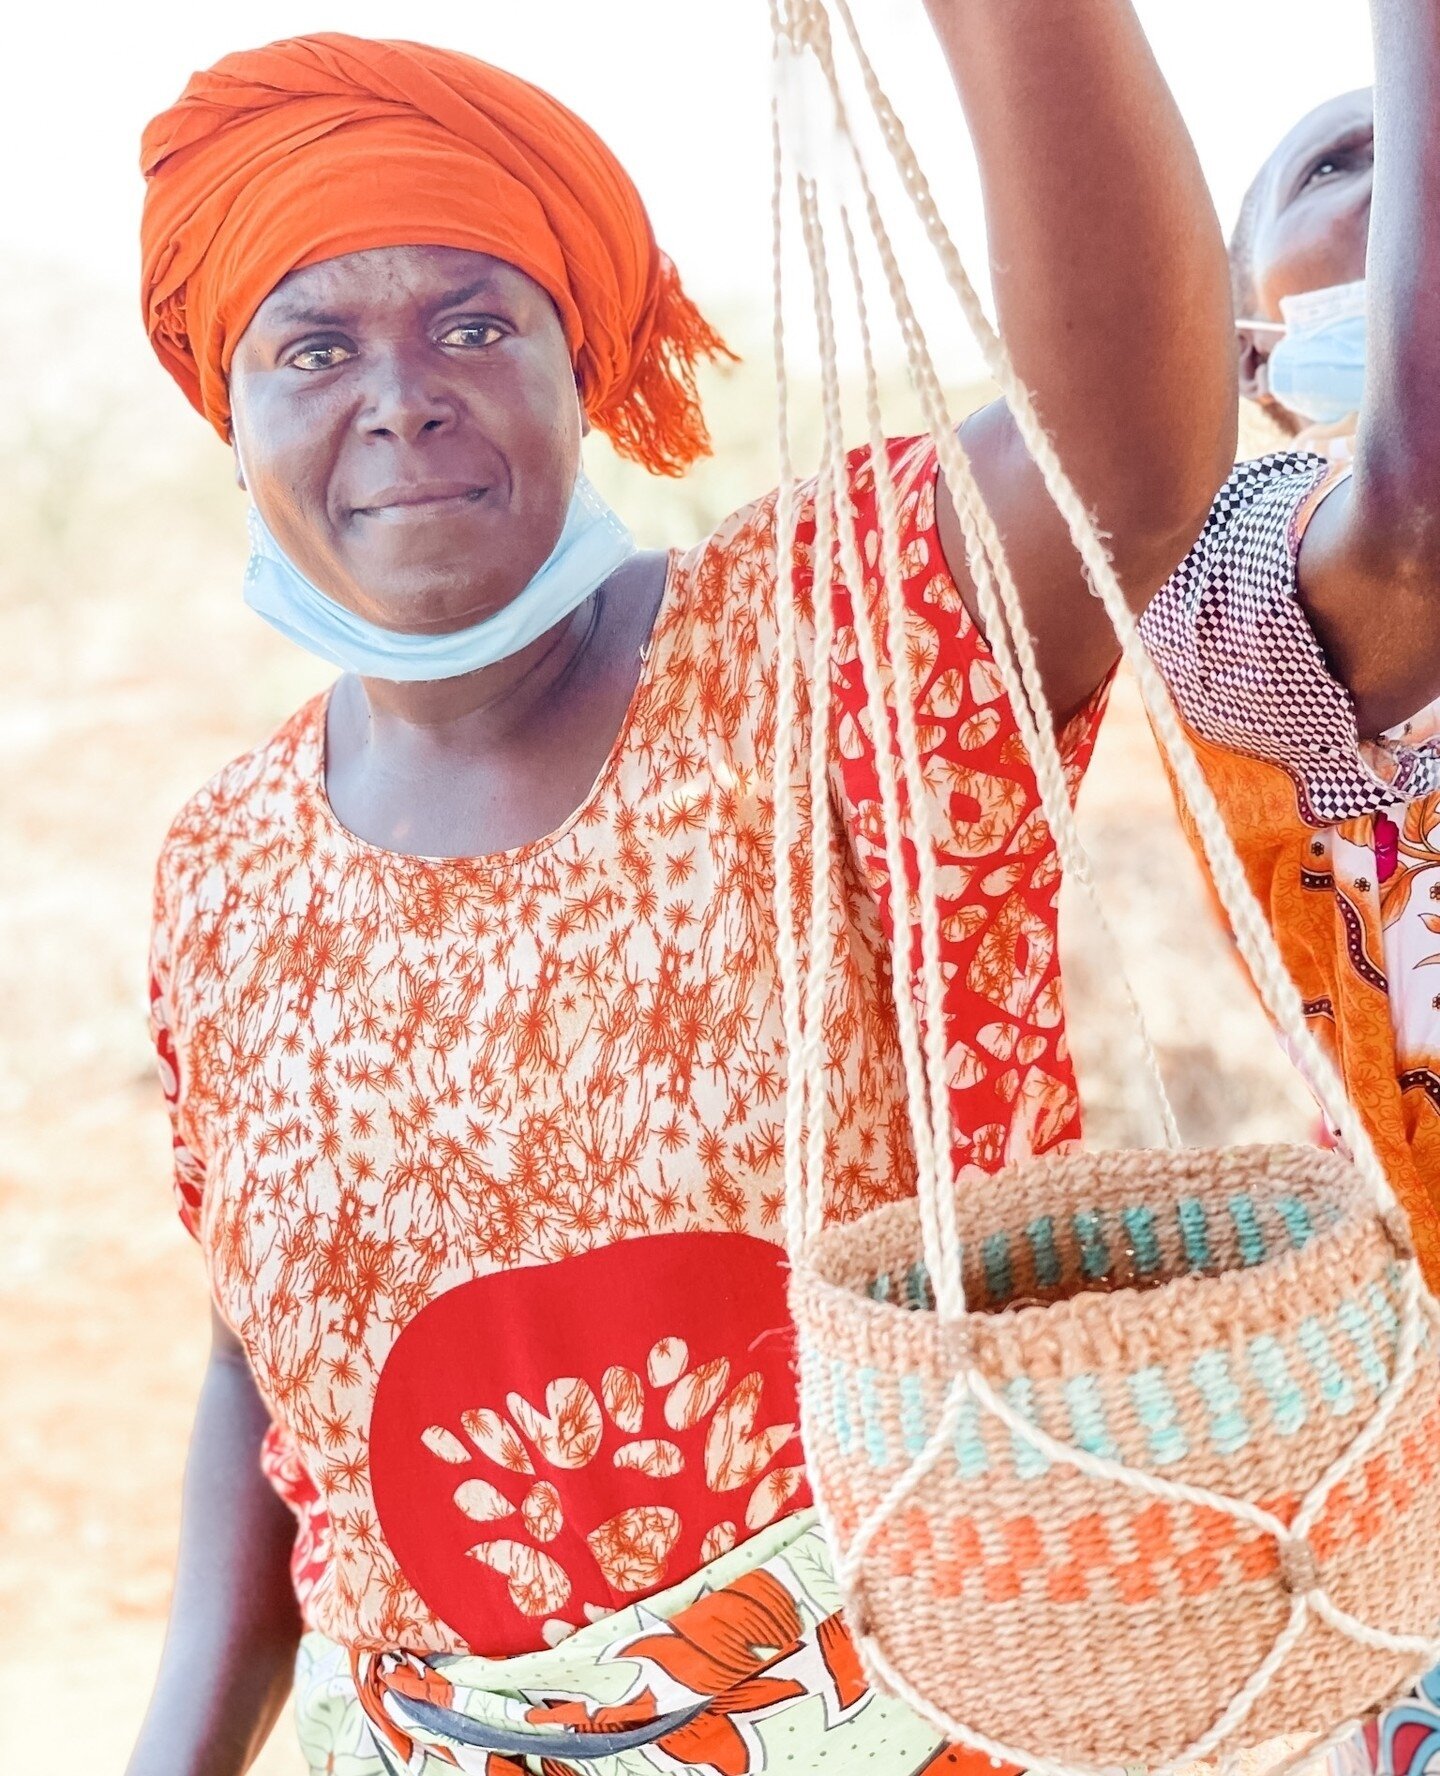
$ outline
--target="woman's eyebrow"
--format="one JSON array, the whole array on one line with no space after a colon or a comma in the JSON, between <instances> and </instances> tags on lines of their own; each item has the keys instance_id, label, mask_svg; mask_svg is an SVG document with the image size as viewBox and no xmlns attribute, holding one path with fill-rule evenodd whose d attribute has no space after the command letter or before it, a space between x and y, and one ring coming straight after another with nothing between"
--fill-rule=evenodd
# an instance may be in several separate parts
<instances>
[{"instance_id":1,"label":"woman's eyebrow","mask_svg":"<svg viewBox=\"0 0 1440 1776\"><path fill-rule=\"evenodd\" d=\"M277 304L266 318L273 322L284 326L297 325L320 327L343 327L354 318L352 312L348 313L342 310L313 308L300 304L287 304L282 301ZM482 293L495 288L494 274L486 273L462 288L439 295L428 305L436 309L462 305Z\"/></svg>"}]
</instances>

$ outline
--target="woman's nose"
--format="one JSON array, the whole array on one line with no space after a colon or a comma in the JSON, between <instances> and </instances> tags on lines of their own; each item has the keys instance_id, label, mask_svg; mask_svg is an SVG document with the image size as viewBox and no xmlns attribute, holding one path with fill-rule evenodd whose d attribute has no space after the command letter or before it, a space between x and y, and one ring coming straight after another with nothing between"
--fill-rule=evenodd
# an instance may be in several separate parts
<instances>
[{"instance_id":1,"label":"woman's nose","mask_svg":"<svg viewBox=\"0 0 1440 1776\"><path fill-rule=\"evenodd\" d=\"M411 444L423 435L447 430L457 418L454 398L428 352L401 348L372 357L366 397L359 414L362 428L372 436L388 436Z\"/></svg>"}]
</instances>

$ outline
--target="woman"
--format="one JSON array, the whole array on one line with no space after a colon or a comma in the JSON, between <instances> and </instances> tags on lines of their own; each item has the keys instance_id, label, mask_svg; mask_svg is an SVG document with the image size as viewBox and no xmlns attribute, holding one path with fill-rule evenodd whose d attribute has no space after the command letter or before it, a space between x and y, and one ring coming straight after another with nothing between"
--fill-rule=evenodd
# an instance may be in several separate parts
<instances>
[{"instance_id":1,"label":"woman","mask_svg":"<svg viewBox=\"0 0 1440 1776\"><path fill-rule=\"evenodd\" d=\"M1419 0L1373 0L1376 88L1335 98L1300 121L1266 162L1246 198L1230 254L1240 333L1240 387L1304 448L1238 466L1191 555L1149 609L1142 625L1320 1038L1329 1046L1406 1207L1431 1288L1440 1290L1440 698L1440 641L1435 578L1440 432L1440 334L1434 309L1440 250L1433 223L1440 178L1440 22ZM1420 1776L1440 1746L1440 1673L1338 1755L1343 1765L1365 1760L1392 1776Z\"/></svg>"},{"instance_id":2,"label":"woman","mask_svg":"<svg viewBox=\"0 0 1440 1776\"><path fill-rule=\"evenodd\" d=\"M1291 452L1240 465L1218 499L1199 542L1144 617L1144 634L1166 676L1321 1035L1329 1042L1403 1196L1432 1285L1440 1282L1440 1033L1433 976L1434 794L1440 787L1440 755L1432 740L1440 669L1428 566L1438 499L1424 452L1436 414L1429 301L1431 177L1440 149L1431 82L1440 77L1440 33L1419 0L1375 0L1376 96L1354 93L1318 109L1294 128L1267 162L1246 201L1232 254L1241 312L1241 385L1293 435L1322 426L1328 452ZM1356 327L1351 289L1364 280L1369 306Z\"/></svg>"},{"instance_id":3,"label":"woman","mask_svg":"<svg viewBox=\"0 0 1440 1776\"><path fill-rule=\"evenodd\" d=\"M804 497L795 570L776 591L773 500L760 500L687 554L638 554L578 471L587 425L657 472L679 473L705 448L692 371L722 347L685 297L628 179L593 133L549 97L492 67L424 46L320 35L226 58L145 134L144 311L160 359L233 450L253 511L249 601L345 675L186 806L163 847L156 893L153 1009L172 1110L181 1212L202 1246L216 1303L213 1352L195 1423L171 1630L133 1770L238 1772L252 1759L291 1683L314 1770L579 1768L918 1767L963 1761L861 1679L808 1505L797 1437L780 1237L782 1070L770 865L776 596L808 600L814 493ZM1005 331L1139 605L1181 557L1228 463L1233 426L1224 259L1194 155L1128 4L931 0L981 159ZM959 535L926 441L891 445L948 899L957 1163L974 1178L1078 1130L1054 952L1056 867L1032 774L975 623ZM832 1061L830 1213L846 1217L912 1187L889 971L876 803L847 628L851 592L824 583L836 606L836 932L826 1037ZM964 435L1011 547L1073 770L1084 768L1114 650L1108 628L1003 410L970 419ZM856 455L847 492L865 543L877 527L873 464ZM1142 388L1124 375L1137 311L1155 350Z\"/></svg>"}]
</instances>

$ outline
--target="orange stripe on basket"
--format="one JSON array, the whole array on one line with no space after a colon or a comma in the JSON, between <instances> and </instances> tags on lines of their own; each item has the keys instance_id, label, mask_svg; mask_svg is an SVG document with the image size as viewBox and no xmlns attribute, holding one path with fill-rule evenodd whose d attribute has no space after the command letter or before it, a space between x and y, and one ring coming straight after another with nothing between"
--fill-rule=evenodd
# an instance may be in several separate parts
<instances>
[{"instance_id":1,"label":"orange stripe on basket","mask_svg":"<svg viewBox=\"0 0 1440 1776\"><path fill-rule=\"evenodd\" d=\"M1203 1596L1215 1590L1223 1583L1224 1577L1221 1560L1208 1548L1201 1546L1181 1553L1174 1564L1183 1594L1189 1597Z\"/></svg>"},{"instance_id":2,"label":"orange stripe on basket","mask_svg":"<svg viewBox=\"0 0 1440 1776\"><path fill-rule=\"evenodd\" d=\"M1012 1562L991 1562L984 1570L984 1594L987 1602L995 1603L1016 1601L1021 1595L1022 1583L1020 1574Z\"/></svg>"},{"instance_id":3,"label":"orange stripe on basket","mask_svg":"<svg viewBox=\"0 0 1440 1776\"><path fill-rule=\"evenodd\" d=\"M1107 1576L1116 1598L1127 1606L1144 1604L1177 1589L1187 1597L1204 1597L1228 1583L1272 1581L1280 1565L1275 1540L1219 1510L1175 1506L1157 1499L1134 1512L1127 1524L1094 1512L1077 1518L1061 1529L1028 1512L988 1526L985 1541L974 1518L962 1514L937 1519L915 1504L908 1507L879 1536L876 1549L894 1577L922 1580L938 1597L960 1598L971 1583L988 1603L1014 1602L1026 1594L1047 1596L1051 1602L1084 1604L1097 1595L1096 1574ZM1362 1546L1386 1531L1396 1515L1413 1508L1419 1492L1440 1474L1440 1409L1438 1405L1402 1443L1403 1461L1395 1454L1373 1456L1333 1489L1310 1538L1317 1559L1324 1565L1348 1547ZM1277 1493L1256 1502L1280 1522L1289 1526L1300 1507L1297 1495ZM856 1519L847 1489L841 1488L832 1502L844 1534Z\"/></svg>"},{"instance_id":4,"label":"orange stripe on basket","mask_svg":"<svg viewBox=\"0 0 1440 1776\"><path fill-rule=\"evenodd\" d=\"M1046 1565L1046 1552L1039 1527L1033 1517L1026 1515L1008 1521L1003 1526L1003 1535L1010 1561L1020 1572Z\"/></svg>"},{"instance_id":5,"label":"orange stripe on basket","mask_svg":"<svg viewBox=\"0 0 1440 1776\"><path fill-rule=\"evenodd\" d=\"M1160 1594L1153 1567L1142 1561L1136 1560L1117 1563L1113 1574L1121 1600L1128 1605L1150 1602Z\"/></svg>"},{"instance_id":6,"label":"orange stripe on basket","mask_svg":"<svg viewBox=\"0 0 1440 1776\"><path fill-rule=\"evenodd\" d=\"M1089 1600L1090 1592L1085 1573L1079 1564L1051 1568L1048 1575L1047 1592L1050 1601L1062 1603L1081 1603Z\"/></svg>"},{"instance_id":7,"label":"orange stripe on basket","mask_svg":"<svg viewBox=\"0 0 1440 1776\"><path fill-rule=\"evenodd\" d=\"M1096 1513L1075 1520L1069 1527L1068 1538L1076 1564L1083 1569L1103 1568L1113 1565L1114 1555L1109 1536L1102 1518Z\"/></svg>"}]
</instances>

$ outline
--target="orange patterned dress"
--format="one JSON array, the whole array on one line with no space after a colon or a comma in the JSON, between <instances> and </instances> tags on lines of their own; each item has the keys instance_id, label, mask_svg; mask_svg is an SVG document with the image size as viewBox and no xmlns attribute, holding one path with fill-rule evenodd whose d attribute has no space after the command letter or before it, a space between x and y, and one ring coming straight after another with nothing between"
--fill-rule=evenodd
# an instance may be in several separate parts
<instances>
[{"instance_id":1,"label":"orange patterned dress","mask_svg":"<svg viewBox=\"0 0 1440 1776\"><path fill-rule=\"evenodd\" d=\"M292 1569L306 1622L346 1647L508 1655L536 1649L682 1578L805 1503L781 1237L783 1049L771 861L776 602L774 497L739 512L691 552L672 555L661 611L627 718L593 791L558 831L515 850L482 858L428 859L378 850L342 828L325 798L323 696L222 773L181 811L163 848L157 883L152 1002L172 1117L180 1213L200 1242L217 1306L242 1342L273 1418L263 1462L299 1522ZM1056 957L1057 862L1025 751L993 665L945 567L935 523L936 457L927 441L889 446L901 493L908 649L918 682L926 782L939 818L956 1161L976 1181L1013 1158L1075 1140L1080 1130ZM826 1027L830 1069L828 1211L846 1219L912 1189L913 1169L887 947L888 900L874 769L847 589L835 584L833 795L838 810ZM878 559L874 470L865 451L850 458L848 496L865 563ZM807 636L815 514L805 496L793 579ZM1077 780L1104 701L1100 693L1064 736Z\"/></svg>"}]
</instances>

